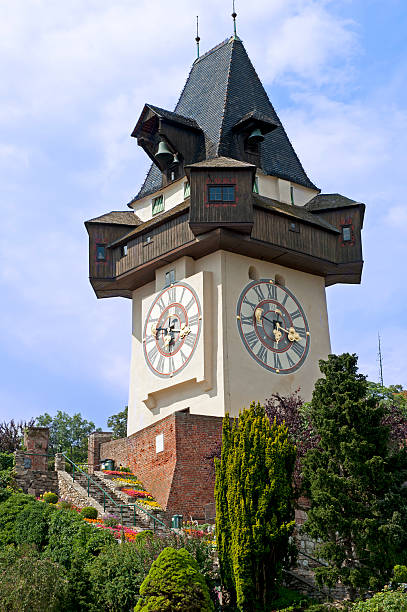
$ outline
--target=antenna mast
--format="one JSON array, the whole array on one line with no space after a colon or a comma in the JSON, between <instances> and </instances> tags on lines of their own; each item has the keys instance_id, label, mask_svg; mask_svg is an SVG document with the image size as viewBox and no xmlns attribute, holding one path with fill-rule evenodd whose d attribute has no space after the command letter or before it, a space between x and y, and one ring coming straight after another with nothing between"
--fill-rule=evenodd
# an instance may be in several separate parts
<instances>
[{"instance_id":1,"label":"antenna mast","mask_svg":"<svg viewBox=\"0 0 407 612\"><path fill-rule=\"evenodd\" d=\"M201 57L200 56L200 46L199 27L199 18L197 15L196 20L196 38L195 38L197 46L197 58Z\"/></svg>"},{"instance_id":2,"label":"antenna mast","mask_svg":"<svg viewBox=\"0 0 407 612\"><path fill-rule=\"evenodd\" d=\"M384 386L383 383L383 364L381 346L381 342L380 335L378 332L378 352L379 372L379 381L382 387Z\"/></svg>"}]
</instances>

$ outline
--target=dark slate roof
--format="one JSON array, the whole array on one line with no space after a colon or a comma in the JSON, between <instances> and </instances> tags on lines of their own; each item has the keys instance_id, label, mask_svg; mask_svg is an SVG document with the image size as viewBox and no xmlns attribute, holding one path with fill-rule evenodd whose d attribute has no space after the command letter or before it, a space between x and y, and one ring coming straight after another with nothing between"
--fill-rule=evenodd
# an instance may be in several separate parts
<instances>
[{"instance_id":1,"label":"dark slate roof","mask_svg":"<svg viewBox=\"0 0 407 612\"><path fill-rule=\"evenodd\" d=\"M239 157L232 133L233 126L249 113L256 112L267 117L278 124L277 128L265 136L265 140L262 144L262 168L265 173L291 181L309 188L317 189L306 174L269 99L240 39L232 37L215 47L195 61L175 109L176 113L196 121L205 133L206 149L206 157L211 158L220 156ZM141 189L133 201L148 195L162 187L162 179L160 170L153 163Z\"/></svg>"},{"instance_id":2,"label":"dark slate roof","mask_svg":"<svg viewBox=\"0 0 407 612\"><path fill-rule=\"evenodd\" d=\"M134 212L129 211L113 211L87 221L85 223L102 223L111 224L128 225L130 226L135 225L137 226L143 223L141 220Z\"/></svg>"},{"instance_id":3,"label":"dark slate roof","mask_svg":"<svg viewBox=\"0 0 407 612\"><path fill-rule=\"evenodd\" d=\"M320 194L316 196L306 204L306 208L311 211L325 210L353 206L357 206L361 204L361 203L336 193L334 194Z\"/></svg>"},{"instance_id":4,"label":"dark slate roof","mask_svg":"<svg viewBox=\"0 0 407 612\"><path fill-rule=\"evenodd\" d=\"M273 199L258 195L259 194L253 194L253 200L255 205L260 206L284 215L327 229L336 233L340 233L337 228L317 215L311 213L304 207L286 204Z\"/></svg>"},{"instance_id":5,"label":"dark slate roof","mask_svg":"<svg viewBox=\"0 0 407 612\"><path fill-rule=\"evenodd\" d=\"M256 166L252 164L238 160L226 157L219 157L215 158L209 159L186 166L186 168L208 168L212 167L225 168L255 168Z\"/></svg>"}]
</instances>

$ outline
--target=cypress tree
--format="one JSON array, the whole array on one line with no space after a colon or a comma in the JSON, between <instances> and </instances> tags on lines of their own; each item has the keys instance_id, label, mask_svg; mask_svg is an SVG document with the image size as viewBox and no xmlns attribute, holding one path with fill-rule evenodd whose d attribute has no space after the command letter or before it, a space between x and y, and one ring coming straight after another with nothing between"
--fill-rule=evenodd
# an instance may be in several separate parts
<instances>
[{"instance_id":1,"label":"cypress tree","mask_svg":"<svg viewBox=\"0 0 407 612\"><path fill-rule=\"evenodd\" d=\"M246 612L267 610L276 593L283 565L289 556L289 539L294 527L293 489L292 485L295 451L284 425L270 424L262 405L253 402L248 410L243 411L231 427L228 415L224 419L222 452L221 459L216 461L216 485L215 489L216 511L216 528L221 575L224 586L228 589L239 610Z\"/></svg>"},{"instance_id":2,"label":"cypress tree","mask_svg":"<svg viewBox=\"0 0 407 612\"><path fill-rule=\"evenodd\" d=\"M382 423L386 408L369 395L367 379L357 372L357 355L329 355L327 361L320 361L320 368L325 377L316 382L309 413L315 431L320 437L319 447L308 451L304 461L304 478L311 500L311 508L304 528L310 536L323 542L318 549L319 556L329 563L316 571L319 582L332 585L338 580L349 586L353 597L360 588L378 588L387 581L395 564L403 561L403 551L407 543L407 488L402 485L407 479L407 456L405 447L390 445L389 427Z\"/></svg>"}]
</instances>

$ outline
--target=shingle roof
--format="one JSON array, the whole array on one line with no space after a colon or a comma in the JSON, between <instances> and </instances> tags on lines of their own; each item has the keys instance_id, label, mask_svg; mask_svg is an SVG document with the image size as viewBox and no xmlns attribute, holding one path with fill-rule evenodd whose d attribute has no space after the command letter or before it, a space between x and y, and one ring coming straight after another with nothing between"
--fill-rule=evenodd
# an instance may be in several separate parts
<instances>
[{"instance_id":1,"label":"shingle roof","mask_svg":"<svg viewBox=\"0 0 407 612\"><path fill-rule=\"evenodd\" d=\"M317 215L311 213L303 207L283 203L257 194L253 194L253 200L255 205L263 207L281 214L301 220L311 224L319 226L339 234L339 230L334 226Z\"/></svg>"},{"instance_id":2,"label":"shingle roof","mask_svg":"<svg viewBox=\"0 0 407 612\"><path fill-rule=\"evenodd\" d=\"M249 163L234 159L226 157L219 157L215 158L209 159L186 166L186 168L199 168L222 167L245 168L255 168L255 165Z\"/></svg>"},{"instance_id":3,"label":"shingle roof","mask_svg":"<svg viewBox=\"0 0 407 612\"><path fill-rule=\"evenodd\" d=\"M195 60L174 112L188 118L195 120L205 133L206 153L207 158L222 156L236 158L240 157L232 131L233 126L249 113L256 112L267 117L278 124L277 128L265 136L262 146L262 168L266 174L276 176L316 190L316 188L306 174L294 150L240 39L232 37ZM143 197L162 187L162 178L160 170L153 164L150 169L142 187L133 201Z\"/></svg>"},{"instance_id":4,"label":"shingle roof","mask_svg":"<svg viewBox=\"0 0 407 612\"><path fill-rule=\"evenodd\" d=\"M320 194L316 196L306 204L306 208L311 211L325 210L353 206L358 206L360 203L351 199L341 195L341 194L336 193L334 194Z\"/></svg>"},{"instance_id":5,"label":"shingle roof","mask_svg":"<svg viewBox=\"0 0 407 612\"><path fill-rule=\"evenodd\" d=\"M142 232L147 229L151 229L157 225L159 225L166 219L171 218L177 215L182 213L189 208L190 204L190 198L187 198L185 201L179 204L168 210L154 216L153 218L141 223L141 225L108 245L110 247L116 246L121 243L125 243L132 237Z\"/></svg>"},{"instance_id":6,"label":"shingle roof","mask_svg":"<svg viewBox=\"0 0 407 612\"><path fill-rule=\"evenodd\" d=\"M141 220L134 212L129 211L112 211L110 212L95 218L86 221L86 223L100 223L113 224L128 225L130 226L135 225L137 226L143 223Z\"/></svg>"},{"instance_id":7,"label":"shingle roof","mask_svg":"<svg viewBox=\"0 0 407 612\"><path fill-rule=\"evenodd\" d=\"M197 123L194 119L189 118L172 111L171 111L149 104L144 105L149 108L155 112L158 116L168 120L183 124L189 127L195 128L196 129L200 129Z\"/></svg>"}]
</instances>

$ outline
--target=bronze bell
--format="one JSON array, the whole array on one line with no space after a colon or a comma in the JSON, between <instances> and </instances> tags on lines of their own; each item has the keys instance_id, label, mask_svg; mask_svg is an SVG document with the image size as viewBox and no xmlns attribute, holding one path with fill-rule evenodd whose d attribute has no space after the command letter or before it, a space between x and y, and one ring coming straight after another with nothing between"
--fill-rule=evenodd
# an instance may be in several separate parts
<instances>
[{"instance_id":1,"label":"bronze bell","mask_svg":"<svg viewBox=\"0 0 407 612\"><path fill-rule=\"evenodd\" d=\"M255 128L251 133L248 138L248 143L251 144L257 144L264 141L264 137L260 129L259 128Z\"/></svg>"},{"instance_id":2,"label":"bronze bell","mask_svg":"<svg viewBox=\"0 0 407 612\"><path fill-rule=\"evenodd\" d=\"M157 160L164 164L168 164L173 158L173 155L169 149L165 141L160 141L159 144L157 152L155 156Z\"/></svg>"}]
</instances>

